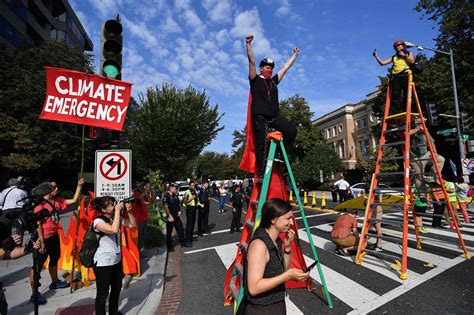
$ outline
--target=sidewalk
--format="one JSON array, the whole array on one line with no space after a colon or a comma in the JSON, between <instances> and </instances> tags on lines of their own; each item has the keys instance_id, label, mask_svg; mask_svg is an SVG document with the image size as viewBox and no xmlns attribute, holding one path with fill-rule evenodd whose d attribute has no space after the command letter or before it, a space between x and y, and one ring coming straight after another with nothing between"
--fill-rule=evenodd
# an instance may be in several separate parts
<instances>
[{"instance_id":1,"label":"sidewalk","mask_svg":"<svg viewBox=\"0 0 474 315\"><path fill-rule=\"evenodd\" d=\"M165 247L145 249L144 253L147 257L141 260L142 276L133 278L128 287L124 285L121 292L119 310L125 314L153 314L158 309L163 292L164 275L167 255ZM0 261L0 278L4 285L8 306L8 315L22 314L34 314L34 305L28 301L32 293L28 278L32 262L31 254L16 260ZM82 288L70 294L70 288L54 290L49 289L51 279L47 270L43 270L39 290L48 301L45 305L39 305L39 314L71 314L78 315L93 314L96 291L95 281L91 286ZM59 271L60 280L65 272Z\"/></svg>"}]
</instances>

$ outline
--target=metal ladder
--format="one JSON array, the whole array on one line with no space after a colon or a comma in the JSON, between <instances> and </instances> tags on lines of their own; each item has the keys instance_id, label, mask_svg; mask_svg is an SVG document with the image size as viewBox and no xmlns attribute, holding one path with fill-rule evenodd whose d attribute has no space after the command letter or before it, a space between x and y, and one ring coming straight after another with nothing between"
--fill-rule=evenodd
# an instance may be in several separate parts
<instances>
[{"instance_id":1,"label":"metal ladder","mask_svg":"<svg viewBox=\"0 0 474 315\"><path fill-rule=\"evenodd\" d=\"M449 199L434 152L434 148L427 129L417 95L415 86L411 74L409 74L406 112L393 115L389 115L390 109L391 89L389 84L386 97L386 103L381 135L377 157L375 171L372 178L359 245L355 262L361 266L363 258L366 254L392 259L396 262L392 265L399 267L399 275L402 280L407 279L407 255L408 247L409 209L412 205L410 177L410 124L412 116L418 116L421 120L424 136L427 140L427 145L435 171L434 175L439 179L440 187L436 189L443 194L446 206L447 206L459 240L459 245L462 249L467 260L471 258L466 248ZM401 244L399 238L395 236L370 234L368 230L371 224L378 222L388 225L400 225L399 221L372 218L372 213L377 206L386 209L395 209L403 211L402 234ZM392 176L403 176L403 186L400 190L403 194L403 204L384 203L383 191L378 187L381 180ZM367 241L368 237L394 242L401 245L402 253L398 256L391 253L374 251L367 248ZM393 172L381 172L381 164L385 161L392 161L395 160L403 160L403 171ZM388 147L400 146L402 147L403 156L383 158L384 149ZM404 140L386 143L386 136L392 133L399 133ZM418 216L444 216L441 214L416 213L412 207L414 226ZM419 235L418 226L414 227L416 237L417 249L421 249L423 239ZM404 126L399 124L395 127L388 128L388 123L394 120L404 122ZM412 95L414 100L418 113L412 113ZM427 174L423 172L417 175ZM422 177L422 184L425 184Z\"/></svg>"},{"instance_id":2,"label":"metal ladder","mask_svg":"<svg viewBox=\"0 0 474 315\"><path fill-rule=\"evenodd\" d=\"M228 273L232 273L231 277L226 277L226 281L224 291L225 305L229 305L234 301L234 313L236 313L241 302L244 296L243 283L243 272L246 255L251 239L261 220L261 214L263 205L266 201L272 174L272 170L277 146L279 143L291 181L294 193L297 199L312 252L321 281L321 287L323 294L326 298L329 308L333 307L319 260L312 238L304 211L302 202L297 191L297 187L289 162L283 142L282 134L276 131L268 134L266 139L270 141L270 145L263 181L255 181L254 189L258 189L257 193L253 193L244 222L244 227L234 262L229 268ZM295 229L295 246L300 259L304 262L299 241L295 218L293 215L293 226ZM312 290L312 280L309 276L307 283L308 290Z\"/></svg>"}]
</instances>

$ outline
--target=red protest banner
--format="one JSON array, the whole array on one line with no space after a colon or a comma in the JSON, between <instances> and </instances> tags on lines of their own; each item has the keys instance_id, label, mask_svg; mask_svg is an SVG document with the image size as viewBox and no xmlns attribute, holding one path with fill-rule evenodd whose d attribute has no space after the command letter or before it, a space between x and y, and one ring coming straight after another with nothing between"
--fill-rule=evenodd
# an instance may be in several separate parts
<instances>
[{"instance_id":1,"label":"red protest banner","mask_svg":"<svg viewBox=\"0 0 474 315\"><path fill-rule=\"evenodd\" d=\"M45 119L99 127L117 130L122 130L130 98L132 84L127 82L102 77L71 70L56 68L46 67L46 77L47 85L46 96L40 119Z\"/></svg>"}]
</instances>

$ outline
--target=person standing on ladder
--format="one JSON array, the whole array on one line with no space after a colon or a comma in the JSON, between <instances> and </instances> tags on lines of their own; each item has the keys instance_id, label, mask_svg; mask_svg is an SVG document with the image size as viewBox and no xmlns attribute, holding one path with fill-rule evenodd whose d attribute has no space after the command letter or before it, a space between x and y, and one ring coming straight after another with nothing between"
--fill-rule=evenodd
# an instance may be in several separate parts
<instances>
[{"instance_id":1,"label":"person standing on ladder","mask_svg":"<svg viewBox=\"0 0 474 315\"><path fill-rule=\"evenodd\" d=\"M393 47L396 53L391 57L383 61L377 54L376 50L373 51L373 55L381 66L387 65L393 63L390 76L391 98L391 103L390 108L392 114L400 113L405 111L405 107L408 88L408 76L411 74L410 65L414 64L415 60L413 53L409 52L403 40L398 40L394 42ZM401 98L402 90L404 99L402 102Z\"/></svg>"},{"instance_id":2,"label":"person standing on ladder","mask_svg":"<svg viewBox=\"0 0 474 315\"><path fill-rule=\"evenodd\" d=\"M263 177L265 162L265 147L266 135L269 128L273 128L278 131L282 132L284 141L285 149L290 152L297 133L295 126L285 118L281 116L279 110L278 85L293 64L300 52L299 48L294 48L292 56L278 72L275 76L273 70L275 65L273 60L268 58L263 59L259 64L260 74L256 73L256 66L251 44L253 40L254 36L250 34L246 36L246 47L249 64L249 76L252 102L251 105L251 117L255 140L255 153L257 168L257 173L261 177Z\"/></svg>"}]
</instances>

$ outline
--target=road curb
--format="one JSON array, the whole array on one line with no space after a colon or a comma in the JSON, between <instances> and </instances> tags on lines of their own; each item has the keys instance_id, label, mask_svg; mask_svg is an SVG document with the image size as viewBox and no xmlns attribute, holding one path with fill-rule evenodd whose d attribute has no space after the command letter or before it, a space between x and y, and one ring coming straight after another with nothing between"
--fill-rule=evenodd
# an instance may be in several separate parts
<instances>
[{"instance_id":1,"label":"road curb","mask_svg":"<svg viewBox=\"0 0 474 315\"><path fill-rule=\"evenodd\" d=\"M181 261L181 246L176 246L174 252L168 252L167 256L164 279L164 285L163 289L164 291L158 308L154 315L176 314L182 297L182 284Z\"/></svg>"}]
</instances>

